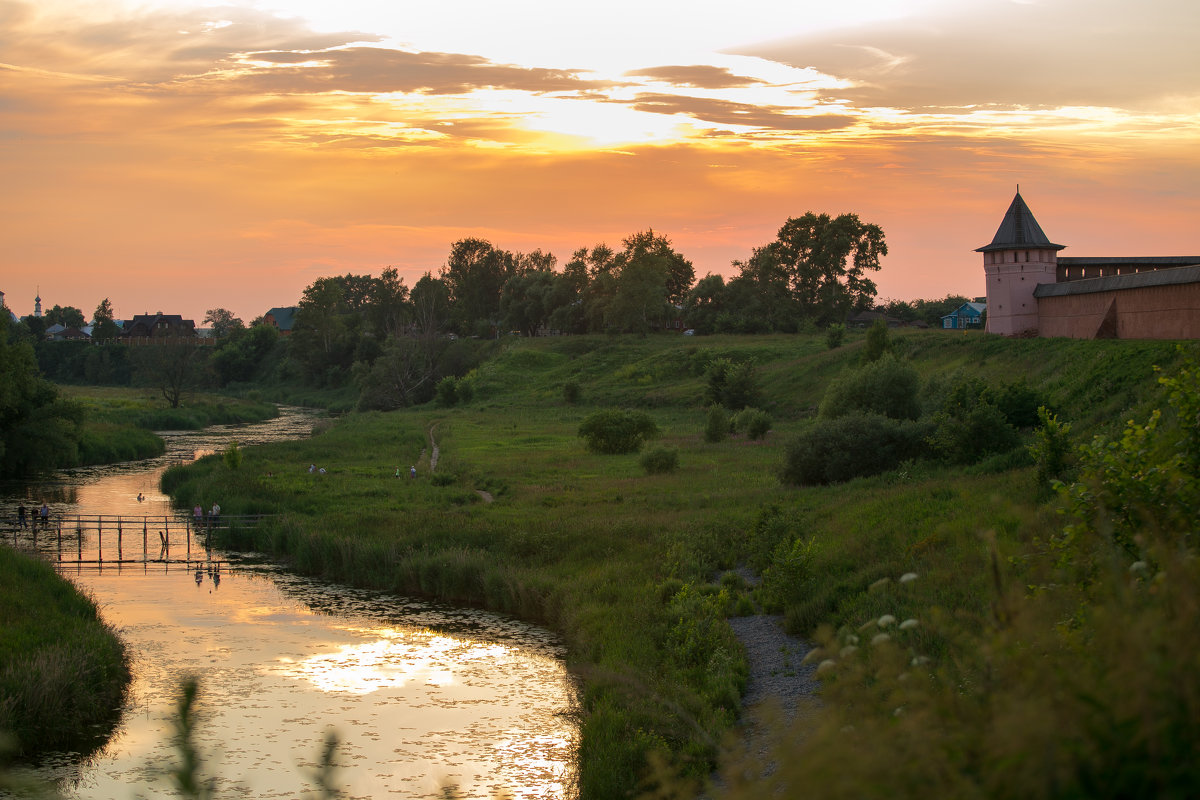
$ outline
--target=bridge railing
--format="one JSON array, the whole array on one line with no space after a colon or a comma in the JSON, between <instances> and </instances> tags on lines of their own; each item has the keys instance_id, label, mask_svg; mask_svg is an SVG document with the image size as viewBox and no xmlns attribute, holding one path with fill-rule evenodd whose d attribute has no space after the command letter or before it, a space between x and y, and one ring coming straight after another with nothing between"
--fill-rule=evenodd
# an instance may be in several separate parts
<instances>
[{"instance_id":1,"label":"bridge railing","mask_svg":"<svg viewBox=\"0 0 1200 800\"><path fill-rule=\"evenodd\" d=\"M14 547L23 544L59 563L132 563L173 561L190 562L194 555L208 554L210 534L215 530L254 526L270 515L209 515L198 517L183 514L143 516L111 515L56 514L44 520L34 516L25 528L15 524L10 530Z\"/></svg>"}]
</instances>

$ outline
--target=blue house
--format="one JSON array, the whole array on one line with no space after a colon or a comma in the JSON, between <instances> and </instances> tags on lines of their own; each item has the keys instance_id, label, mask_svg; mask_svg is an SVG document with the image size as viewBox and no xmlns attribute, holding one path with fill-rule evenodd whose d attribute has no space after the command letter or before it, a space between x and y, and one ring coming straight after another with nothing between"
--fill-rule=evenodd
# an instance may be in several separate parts
<instances>
[{"instance_id":1,"label":"blue house","mask_svg":"<svg viewBox=\"0 0 1200 800\"><path fill-rule=\"evenodd\" d=\"M986 304L977 302L967 302L950 314L941 317L943 329L955 329L978 328L983 325L983 314L986 309Z\"/></svg>"}]
</instances>

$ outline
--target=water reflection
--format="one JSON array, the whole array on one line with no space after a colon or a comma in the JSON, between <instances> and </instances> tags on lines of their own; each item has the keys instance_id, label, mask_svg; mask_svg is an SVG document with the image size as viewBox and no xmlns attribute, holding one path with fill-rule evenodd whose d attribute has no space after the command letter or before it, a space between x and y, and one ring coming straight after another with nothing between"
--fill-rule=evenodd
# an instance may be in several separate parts
<instances>
[{"instance_id":1,"label":"water reflection","mask_svg":"<svg viewBox=\"0 0 1200 800\"><path fill-rule=\"evenodd\" d=\"M180 682L193 674L201 679L199 744L222 797L298 797L313 789L308 770L314 767L326 732L333 728L342 740L337 777L348 797L439 797L443 785L452 784L464 798L566 797L578 730L571 717L573 698L559 643L544 630L494 615L433 605L379 593L334 586L292 575L274 566L237 559L185 568L149 564L74 570L67 576L92 593L135 653L135 679L122 725L105 750L85 765L66 756L46 763L43 773L60 779L69 798L108 798L171 794L160 771L173 762L170 719ZM148 466L79 471L22 491L91 513L171 513L167 499L157 491L157 475L172 458L171 452ZM222 447L219 437L179 436L173 446L174 455Z\"/></svg>"}]
</instances>

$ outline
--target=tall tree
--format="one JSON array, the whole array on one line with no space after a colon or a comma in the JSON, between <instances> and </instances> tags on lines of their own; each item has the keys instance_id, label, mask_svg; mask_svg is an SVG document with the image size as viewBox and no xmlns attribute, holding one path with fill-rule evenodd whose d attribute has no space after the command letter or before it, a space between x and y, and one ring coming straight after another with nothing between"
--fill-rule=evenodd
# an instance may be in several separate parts
<instances>
[{"instance_id":1,"label":"tall tree","mask_svg":"<svg viewBox=\"0 0 1200 800\"><path fill-rule=\"evenodd\" d=\"M216 308L207 311L203 319L202 324L210 326L214 337L218 339L225 339L245 330L245 324L228 309Z\"/></svg>"},{"instance_id":2,"label":"tall tree","mask_svg":"<svg viewBox=\"0 0 1200 800\"><path fill-rule=\"evenodd\" d=\"M8 314L0 314L0 477L25 477L61 466L74 466L78 459L79 425L82 419L82 408L76 404L63 399L55 386L43 378L38 368L33 348L28 342L10 342Z\"/></svg>"},{"instance_id":3,"label":"tall tree","mask_svg":"<svg viewBox=\"0 0 1200 800\"><path fill-rule=\"evenodd\" d=\"M93 323L92 340L97 341L110 341L120 335L120 329L114 321L114 314L111 302L105 297L97 307L93 316Z\"/></svg>"},{"instance_id":4,"label":"tall tree","mask_svg":"<svg viewBox=\"0 0 1200 800\"><path fill-rule=\"evenodd\" d=\"M60 324L67 328L82 328L85 324L85 319L81 310L71 306L62 307L64 306L55 305L45 313L45 318L48 325Z\"/></svg>"},{"instance_id":5,"label":"tall tree","mask_svg":"<svg viewBox=\"0 0 1200 800\"><path fill-rule=\"evenodd\" d=\"M656 271L662 275L666 302L678 305L683 304L695 278L693 264L674 249L666 236L657 235L651 230L636 233L623 240L624 250L614 257L615 269L622 270L631 265Z\"/></svg>"},{"instance_id":6,"label":"tall tree","mask_svg":"<svg viewBox=\"0 0 1200 800\"><path fill-rule=\"evenodd\" d=\"M484 239L466 238L455 242L440 275L449 291L452 314L461 331L474 330L482 332L494 330L500 323L500 298L504 284L517 272L516 258L511 253L497 249Z\"/></svg>"},{"instance_id":7,"label":"tall tree","mask_svg":"<svg viewBox=\"0 0 1200 800\"><path fill-rule=\"evenodd\" d=\"M788 219L778 232L777 239L766 247L789 277L791 292L802 314L821 323L842 322L851 311L869 308L876 294L876 286L865 274L880 270L880 258L888 253L882 229L876 225L864 223L854 214L842 214L837 217L809 212L802 217Z\"/></svg>"},{"instance_id":8,"label":"tall tree","mask_svg":"<svg viewBox=\"0 0 1200 800\"><path fill-rule=\"evenodd\" d=\"M206 366L203 346L193 337L164 337L163 342L154 341L132 348L131 354L134 364L136 380L143 385L156 387L172 408L178 408L182 403L185 393L194 389L201 381Z\"/></svg>"}]
</instances>

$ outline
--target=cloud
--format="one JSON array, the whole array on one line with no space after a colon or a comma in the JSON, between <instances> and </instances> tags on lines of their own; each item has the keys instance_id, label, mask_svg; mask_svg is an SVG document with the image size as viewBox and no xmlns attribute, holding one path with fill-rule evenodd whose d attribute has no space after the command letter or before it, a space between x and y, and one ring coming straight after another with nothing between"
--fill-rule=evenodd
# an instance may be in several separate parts
<instances>
[{"instance_id":1,"label":"cloud","mask_svg":"<svg viewBox=\"0 0 1200 800\"><path fill-rule=\"evenodd\" d=\"M638 111L669 115L682 114L704 121L718 124L765 128L783 131L825 131L846 128L858 121L853 116L836 114L797 115L788 107L758 105L717 99L701 98L679 95L643 93L625 102Z\"/></svg>"},{"instance_id":2,"label":"cloud","mask_svg":"<svg viewBox=\"0 0 1200 800\"><path fill-rule=\"evenodd\" d=\"M1200 52L1195 43L1195 33L1200 27L1200 5L1191 0L1155 0L1136 4L1121 0L1061 0L1033 3L986 0L949 6L925 17L786 38L743 48L737 52L769 59L797 67L808 67L854 82L854 87L831 92L862 107L885 107L912 110L950 110L995 106L1019 108L1049 108L1080 106L1156 109L1171 98L1200 97Z\"/></svg>"},{"instance_id":3,"label":"cloud","mask_svg":"<svg viewBox=\"0 0 1200 800\"><path fill-rule=\"evenodd\" d=\"M727 69L709 65L692 65L690 66L662 66L629 71L624 74L630 77L641 77L678 86L707 89L720 89L741 88L763 84L760 79L735 75Z\"/></svg>"},{"instance_id":4,"label":"cloud","mask_svg":"<svg viewBox=\"0 0 1200 800\"><path fill-rule=\"evenodd\" d=\"M229 80L243 90L255 92L297 92L410 93L457 95L481 89L515 90L536 93L574 92L610 86L610 83L582 79L578 70L533 68L494 63L479 56L451 53L410 52L376 47L352 47L318 52L290 50L256 51L245 54L241 61L270 65L244 73L235 73Z\"/></svg>"}]
</instances>

